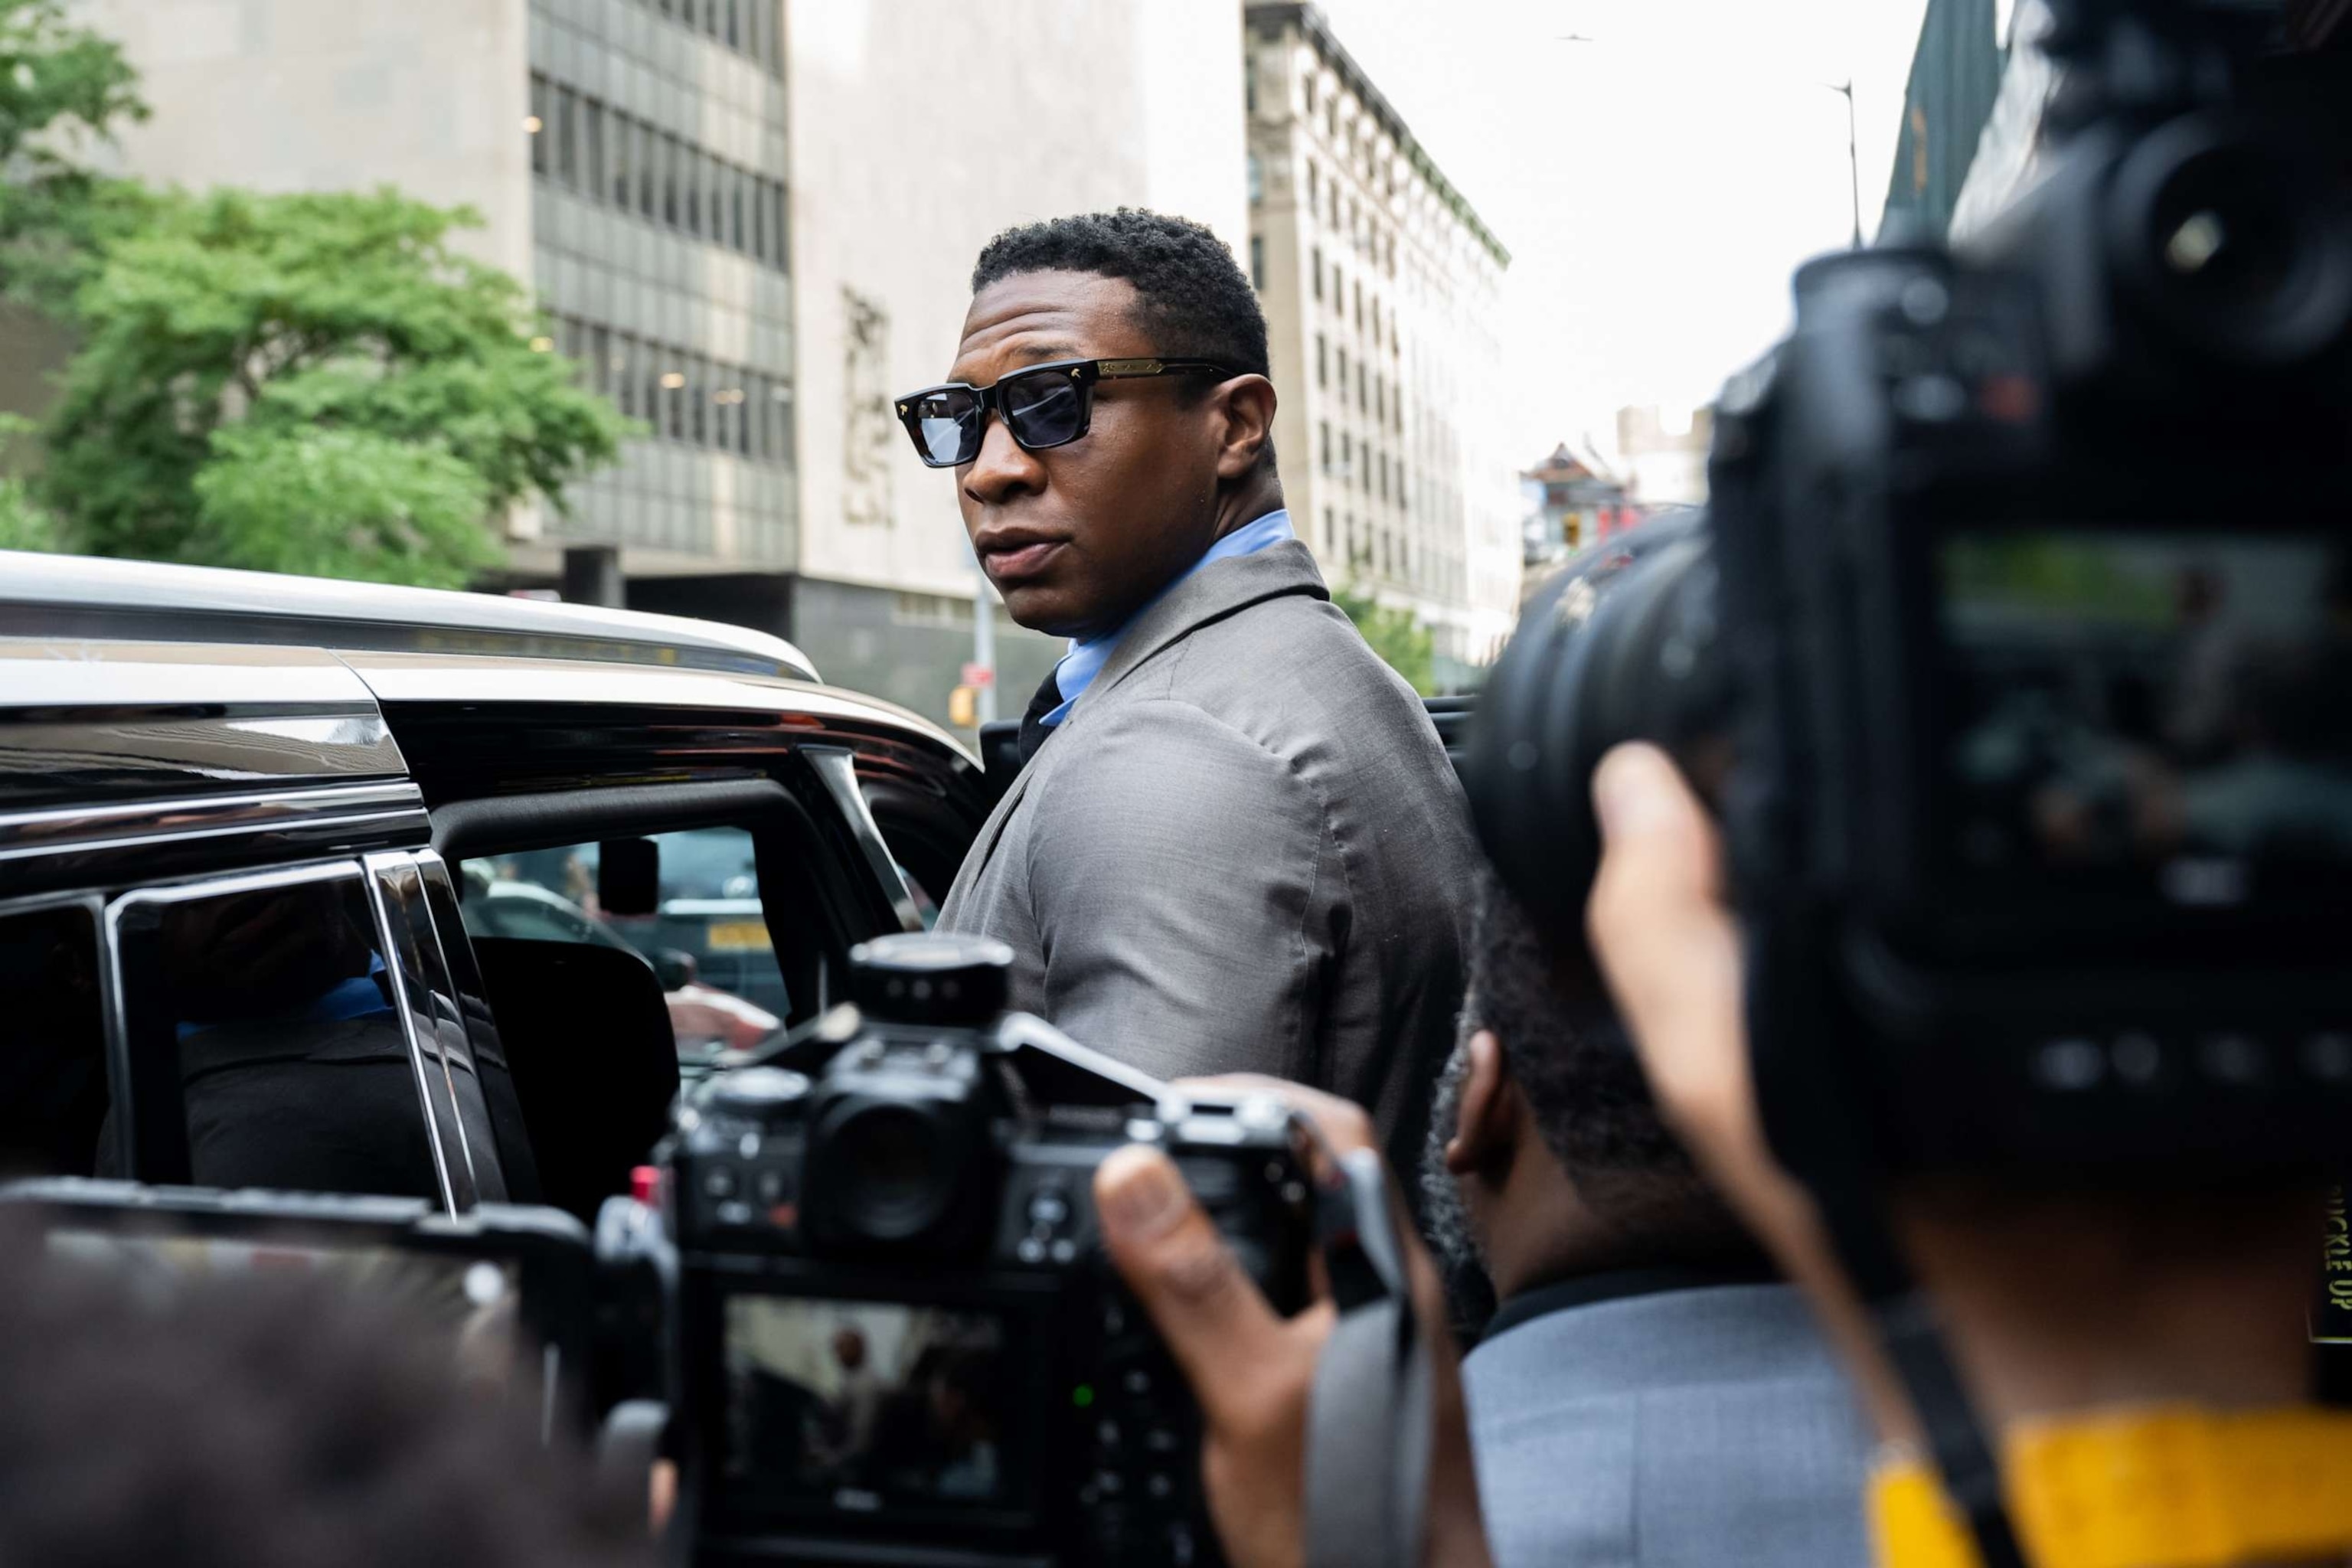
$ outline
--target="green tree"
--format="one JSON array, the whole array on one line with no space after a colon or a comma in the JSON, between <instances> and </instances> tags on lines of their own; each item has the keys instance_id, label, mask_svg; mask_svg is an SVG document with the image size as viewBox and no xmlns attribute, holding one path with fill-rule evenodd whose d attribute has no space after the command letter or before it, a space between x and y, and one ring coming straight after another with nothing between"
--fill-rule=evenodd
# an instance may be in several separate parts
<instances>
[{"instance_id":1,"label":"green tree","mask_svg":"<svg viewBox=\"0 0 2352 1568\"><path fill-rule=\"evenodd\" d=\"M0 296L65 319L77 290L93 274L106 244L135 228L145 212L148 194L133 181L99 174L82 161L93 143L108 139L118 121L144 119L149 111L136 92L136 75L113 41L68 21L63 0L0 0Z\"/></svg>"},{"instance_id":2,"label":"green tree","mask_svg":"<svg viewBox=\"0 0 2352 1568\"><path fill-rule=\"evenodd\" d=\"M23 479L0 477L0 550L53 551L59 547L59 539L53 519L30 499Z\"/></svg>"},{"instance_id":3,"label":"green tree","mask_svg":"<svg viewBox=\"0 0 2352 1568\"><path fill-rule=\"evenodd\" d=\"M1434 695L1436 689L1433 636L1411 612L1379 605L1370 592L1352 584L1332 590L1332 601L1348 615L1371 648L1423 696Z\"/></svg>"},{"instance_id":4,"label":"green tree","mask_svg":"<svg viewBox=\"0 0 2352 1568\"><path fill-rule=\"evenodd\" d=\"M159 196L137 231L112 239L74 304L82 342L43 431L47 454L35 492L81 548L99 553L454 586L499 559L488 521L534 493L560 510L564 483L613 459L630 427L607 401L578 384L571 363L530 344L540 329L514 279L449 247L451 230L480 222L470 211L437 208L384 191L268 195L235 191Z\"/></svg>"}]
</instances>

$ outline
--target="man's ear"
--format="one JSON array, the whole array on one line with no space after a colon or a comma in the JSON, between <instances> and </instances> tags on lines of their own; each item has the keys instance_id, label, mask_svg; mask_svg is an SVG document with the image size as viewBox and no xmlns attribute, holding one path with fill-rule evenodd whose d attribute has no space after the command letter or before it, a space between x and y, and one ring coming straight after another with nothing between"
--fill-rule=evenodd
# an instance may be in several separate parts
<instances>
[{"instance_id":1,"label":"man's ear","mask_svg":"<svg viewBox=\"0 0 2352 1568\"><path fill-rule=\"evenodd\" d=\"M1223 416L1222 442L1218 457L1217 476L1222 481L1244 479L1258 466L1262 455L1270 445L1277 399L1270 380L1259 374L1244 374L1221 384L1213 395Z\"/></svg>"},{"instance_id":2,"label":"man's ear","mask_svg":"<svg viewBox=\"0 0 2352 1568\"><path fill-rule=\"evenodd\" d=\"M1466 1043L1467 1069L1461 1087L1455 1127L1444 1151L1447 1171L1457 1176L1506 1170L1517 1153L1518 1090L1507 1073L1498 1039L1492 1031L1479 1030Z\"/></svg>"}]
</instances>

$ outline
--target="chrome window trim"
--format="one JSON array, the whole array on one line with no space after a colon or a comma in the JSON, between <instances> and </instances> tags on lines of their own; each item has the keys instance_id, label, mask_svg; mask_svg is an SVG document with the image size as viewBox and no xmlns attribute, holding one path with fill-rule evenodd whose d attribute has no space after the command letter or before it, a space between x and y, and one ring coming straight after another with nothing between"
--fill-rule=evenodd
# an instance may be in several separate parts
<instances>
[{"instance_id":1,"label":"chrome window trim","mask_svg":"<svg viewBox=\"0 0 2352 1568\"><path fill-rule=\"evenodd\" d=\"M900 868L891 853L856 780L855 752L845 748L802 745L798 750L818 774L837 808L843 812L865 858L904 931L923 931L920 913Z\"/></svg>"},{"instance_id":2,"label":"chrome window trim","mask_svg":"<svg viewBox=\"0 0 2352 1568\"><path fill-rule=\"evenodd\" d=\"M464 1120L457 1104L458 1091L440 1032L433 1021L430 975L426 972L425 940L418 935L416 911L423 891L413 855L377 852L363 857L397 982L389 986L419 1075L419 1088L445 1187L457 1213L470 1210L481 1201L479 1179ZM412 981L425 989L422 997L411 991ZM398 884L404 874L414 890L403 889ZM442 1099L436 1102L436 1068ZM440 1112L447 1110L446 1130Z\"/></svg>"},{"instance_id":3,"label":"chrome window trim","mask_svg":"<svg viewBox=\"0 0 2352 1568\"><path fill-rule=\"evenodd\" d=\"M144 843L160 838L202 837L346 817L362 821L425 811L422 791L413 783L400 782L278 790L234 795L159 798L114 805L55 807L0 814L0 860L56 852L99 844ZM184 820L193 815L202 820L193 825Z\"/></svg>"},{"instance_id":4,"label":"chrome window trim","mask_svg":"<svg viewBox=\"0 0 2352 1568\"><path fill-rule=\"evenodd\" d=\"M132 1180L145 1179L134 1167L131 1126L136 1114L131 1072L127 994L121 957L121 928L126 912L139 906L176 903L352 878L362 882L377 923L377 938L391 952L391 936L376 881L361 858L344 858L299 866L213 877L180 884L132 889L107 901L103 931L106 1016L110 1068L116 1080L118 1157L122 1170ZM425 1069L407 1016L403 986L391 986L408 1042L430 1149L446 1213L457 1213L427 1089Z\"/></svg>"},{"instance_id":5,"label":"chrome window trim","mask_svg":"<svg viewBox=\"0 0 2352 1568\"><path fill-rule=\"evenodd\" d=\"M395 974L395 983L387 987L409 1047L412 1068L437 1181L446 1212L461 1213L454 1174L444 1142L445 1136L431 1089L431 1076L423 1053L404 977ZM376 857L369 856L361 860L366 895L377 923L378 935L396 972L401 957L388 910L383 879L377 872Z\"/></svg>"},{"instance_id":6,"label":"chrome window trim","mask_svg":"<svg viewBox=\"0 0 2352 1568\"><path fill-rule=\"evenodd\" d=\"M13 882L29 896L93 888L150 888L245 873L243 863L261 859L275 865L356 857L360 852L425 843L432 829L419 788L402 783L151 800L118 806L31 811L0 816L0 888Z\"/></svg>"}]
</instances>

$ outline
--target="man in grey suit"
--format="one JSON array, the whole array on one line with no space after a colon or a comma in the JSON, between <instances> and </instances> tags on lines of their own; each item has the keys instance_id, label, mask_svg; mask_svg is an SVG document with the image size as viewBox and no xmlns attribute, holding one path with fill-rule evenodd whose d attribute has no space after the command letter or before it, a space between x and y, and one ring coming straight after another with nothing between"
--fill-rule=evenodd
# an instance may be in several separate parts
<instances>
[{"instance_id":1,"label":"man in grey suit","mask_svg":"<svg viewBox=\"0 0 2352 1568\"><path fill-rule=\"evenodd\" d=\"M979 258L962 343L947 383L896 400L922 460L952 470L974 552L1019 624L1073 639L1024 721L1023 768L980 835L941 908L940 929L997 936L1015 952L1013 997L1095 1048L1159 1077L1251 1070L1317 1085L1368 1106L1394 1152L1417 1148L1459 997L1463 901L1474 857L1459 787L1423 705L1334 606L1309 549L1293 535L1276 465L1265 328L1253 289L1223 243L1197 224L1128 209L1017 227L995 238Z\"/></svg>"},{"instance_id":2,"label":"man in grey suit","mask_svg":"<svg viewBox=\"0 0 2352 1568\"><path fill-rule=\"evenodd\" d=\"M1423 1171L1424 1214L1449 1264L1482 1266L1501 1302L1461 1369L1485 1525L1496 1567L1833 1568L1869 1561L1861 1501L1869 1444L1855 1398L1794 1287L1774 1281L1760 1255L1661 1123L1635 1057L1595 976L1571 974L1491 881L1479 894L1463 1042L1447 1066Z\"/></svg>"}]
</instances>

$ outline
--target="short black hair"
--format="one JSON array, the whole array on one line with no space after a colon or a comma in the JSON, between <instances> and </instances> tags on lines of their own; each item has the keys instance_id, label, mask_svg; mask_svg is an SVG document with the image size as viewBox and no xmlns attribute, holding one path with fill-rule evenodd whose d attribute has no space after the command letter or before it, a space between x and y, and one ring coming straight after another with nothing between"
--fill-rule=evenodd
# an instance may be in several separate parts
<instances>
[{"instance_id":1,"label":"short black hair","mask_svg":"<svg viewBox=\"0 0 2352 1568\"><path fill-rule=\"evenodd\" d=\"M453 1360L449 1340L419 1321L414 1304L331 1287L325 1279L272 1273L191 1277L164 1291L144 1272L60 1259L14 1216L0 1216L0 1562L77 1566L167 1562L187 1568L284 1568L331 1560L356 1567L428 1563L439 1568L653 1568L645 1486L612 1487L593 1476L583 1447L562 1435L542 1443L530 1390L473 1385Z\"/></svg>"},{"instance_id":2,"label":"short black hair","mask_svg":"<svg viewBox=\"0 0 2352 1568\"><path fill-rule=\"evenodd\" d=\"M1663 1257L1716 1257L1750 1253L1753 1245L1696 1169L1685 1149L1663 1123L1633 1047L1596 974L1563 964L1560 955L1490 872L1479 877L1462 1037L1484 1028L1496 1036L1509 1074L1526 1098L1543 1139L1592 1212L1619 1229L1631 1248Z\"/></svg>"},{"instance_id":3,"label":"short black hair","mask_svg":"<svg viewBox=\"0 0 2352 1568\"><path fill-rule=\"evenodd\" d=\"M1139 321L1160 356L1209 358L1236 374L1271 374L1267 326L1255 289L1225 243L1199 222L1123 206L1112 212L1075 215L1010 228L993 237L980 253L971 282L974 293L1008 276L1042 271L1071 271L1127 279L1137 292Z\"/></svg>"}]
</instances>

